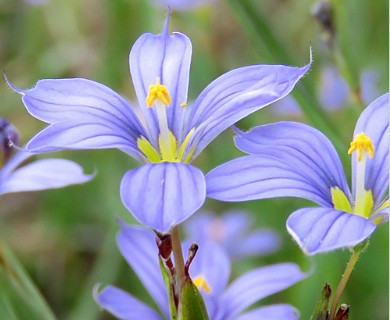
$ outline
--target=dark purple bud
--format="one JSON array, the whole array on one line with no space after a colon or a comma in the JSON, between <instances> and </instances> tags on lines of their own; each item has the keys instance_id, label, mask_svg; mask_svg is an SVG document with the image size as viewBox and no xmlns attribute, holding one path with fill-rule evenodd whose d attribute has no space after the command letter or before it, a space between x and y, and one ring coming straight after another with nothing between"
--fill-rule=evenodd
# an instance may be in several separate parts
<instances>
[{"instance_id":1,"label":"dark purple bud","mask_svg":"<svg viewBox=\"0 0 390 320\"><path fill-rule=\"evenodd\" d=\"M12 153L14 145L18 144L19 140L19 136L17 131L15 127L5 118L0 118L0 156L4 159L2 159L4 164L10 157Z\"/></svg>"},{"instance_id":2,"label":"dark purple bud","mask_svg":"<svg viewBox=\"0 0 390 320\"><path fill-rule=\"evenodd\" d=\"M319 23L323 30L324 34L324 39L330 46L334 36L335 30L333 12L332 3L328 0L319 0L313 4L311 13L316 19Z\"/></svg>"}]
</instances>

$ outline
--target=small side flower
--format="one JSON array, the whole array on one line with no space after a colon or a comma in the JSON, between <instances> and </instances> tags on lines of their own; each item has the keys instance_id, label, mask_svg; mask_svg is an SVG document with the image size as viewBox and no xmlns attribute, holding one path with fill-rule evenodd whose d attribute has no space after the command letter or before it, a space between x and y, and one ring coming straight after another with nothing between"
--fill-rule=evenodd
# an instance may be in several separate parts
<instances>
[{"instance_id":1,"label":"small side flower","mask_svg":"<svg viewBox=\"0 0 390 320\"><path fill-rule=\"evenodd\" d=\"M83 169L76 163L72 161L63 159L43 159L24 164L33 154L21 150L16 152L12 146L18 142L18 135L15 128L4 118L0 118L0 140L1 148L0 156L2 160L3 166L0 166L0 195L8 193L28 191L34 191L48 189L59 188L75 184L82 184L92 179L94 175L87 175L83 173Z\"/></svg>"}]
</instances>

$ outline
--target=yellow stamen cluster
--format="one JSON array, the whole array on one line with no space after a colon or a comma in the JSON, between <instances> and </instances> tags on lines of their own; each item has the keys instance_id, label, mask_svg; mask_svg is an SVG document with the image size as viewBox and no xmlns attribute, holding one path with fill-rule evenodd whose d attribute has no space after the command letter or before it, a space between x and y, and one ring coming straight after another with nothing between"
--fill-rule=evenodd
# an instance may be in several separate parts
<instances>
[{"instance_id":1,"label":"yellow stamen cluster","mask_svg":"<svg viewBox=\"0 0 390 320\"><path fill-rule=\"evenodd\" d=\"M211 288L207 282L203 275L200 275L193 279L193 282L198 289L202 290L207 293L211 293Z\"/></svg>"},{"instance_id":2,"label":"yellow stamen cluster","mask_svg":"<svg viewBox=\"0 0 390 320\"><path fill-rule=\"evenodd\" d=\"M370 158L373 158L374 154L374 147L370 138L363 132L356 135L354 140L350 143L350 147L348 150L348 154L352 154L355 151L357 151L357 156L359 162L360 160L361 162L363 153L366 152L369 154Z\"/></svg>"},{"instance_id":3,"label":"yellow stamen cluster","mask_svg":"<svg viewBox=\"0 0 390 320\"><path fill-rule=\"evenodd\" d=\"M171 102L171 98L168 89L165 85L160 84L160 80L158 77L155 85L150 85L148 94L146 98L146 103L148 107L152 107L156 99L160 101L166 106L168 106Z\"/></svg>"}]
</instances>

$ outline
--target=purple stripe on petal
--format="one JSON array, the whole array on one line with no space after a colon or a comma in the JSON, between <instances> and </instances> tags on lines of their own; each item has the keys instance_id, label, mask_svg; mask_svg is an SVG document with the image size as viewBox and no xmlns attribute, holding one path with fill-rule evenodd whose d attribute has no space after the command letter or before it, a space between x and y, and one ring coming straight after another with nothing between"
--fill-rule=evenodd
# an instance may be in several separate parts
<instances>
[{"instance_id":1,"label":"purple stripe on petal","mask_svg":"<svg viewBox=\"0 0 390 320\"><path fill-rule=\"evenodd\" d=\"M143 158L137 146L135 137L131 137L127 129L114 126L109 121L96 119L94 116L86 116L83 120L64 121L52 124L40 132L29 141L26 147L27 150L34 153L49 152L65 149L71 150L98 149L117 148L139 160Z\"/></svg>"},{"instance_id":2,"label":"purple stripe on petal","mask_svg":"<svg viewBox=\"0 0 390 320\"><path fill-rule=\"evenodd\" d=\"M155 242L155 238L153 232L142 227L126 225L123 221L120 221L121 230L117 237L117 242L121 252L124 257L155 301L164 315L168 317L169 313L168 297L162 277L159 265L158 256L158 249Z\"/></svg>"},{"instance_id":3,"label":"purple stripe on petal","mask_svg":"<svg viewBox=\"0 0 390 320\"><path fill-rule=\"evenodd\" d=\"M162 317L157 314L154 310L147 305L135 298L131 295L124 291L119 289L112 286L107 286L109 287L104 288L101 292L96 294L95 298L99 305L106 310L119 319L128 320L148 319L149 320L162 320Z\"/></svg>"},{"instance_id":4,"label":"purple stripe on petal","mask_svg":"<svg viewBox=\"0 0 390 320\"><path fill-rule=\"evenodd\" d=\"M302 272L301 272L298 266L292 263L282 263L259 268L248 272L234 281L223 294L221 304L225 308L218 319L225 320L236 319L237 315L250 306L261 299L291 286L301 280L308 276Z\"/></svg>"},{"instance_id":5,"label":"purple stripe on petal","mask_svg":"<svg viewBox=\"0 0 390 320\"><path fill-rule=\"evenodd\" d=\"M113 123L126 125L130 125L141 132L143 131L135 113L129 103L113 90L104 85L87 79L77 78L70 78L66 79L44 79L37 82L36 86L28 90L21 90L14 88L23 95L22 99L30 113L37 118L48 123L54 123L65 120L71 120L78 119L86 114L95 115L111 119Z\"/></svg>"},{"instance_id":6,"label":"purple stripe on petal","mask_svg":"<svg viewBox=\"0 0 390 320\"><path fill-rule=\"evenodd\" d=\"M79 131L84 131L93 130L88 135L99 135L99 129L103 128L104 134L108 136L112 135L114 137L118 134L123 137L122 142L130 144L129 148L133 148L136 143L136 139L141 135L145 135L144 130L138 118L130 105L118 94L109 88L101 84L85 79L74 79L47 79L38 81L35 87L29 90L20 90L12 87L23 95L22 99L26 107L31 114L37 118L43 121L60 126L68 131L81 141L83 133ZM44 142L47 148L51 147L48 143L53 143L57 149L64 148L72 148L68 145L59 145L59 142L49 140ZM35 149L43 149L43 145L39 145L35 140ZM84 148L96 148L91 141L91 145ZM91 123L100 128L94 129L91 128ZM83 130L83 125L87 126Z\"/></svg>"},{"instance_id":7,"label":"purple stripe on petal","mask_svg":"<svg viewBox=\"0 0 390 320\"><path fill-rule=\"evenodd\" d=\"M375 149L374 152L374 158L368 158L366 166L366 175L365 188L368 190L373 190L374 202L375 200L374 208L377 208L382 201L384 196L388 192L389 178L389 104L389 93L383 95L374 101L363 111L358 120L355 128L354 135L364 132L371 139ZM356 167L357 163L356 156L356 151L352 155L352 183L353 191L355 194Z\"/></svg>"},{"instance_id":8,"label":"purple stripe on petal","mask_svg":"<svg viewBox=\"0 0 390 320\"><path fill-rule=\"evenodd\" d=\"M280 163L291 167L291 170L301 174L301 176L318 188L331 202L330 188L336 186L341 189L350 198L350 193L341 161L333 145L328 138L316 129L310 126L300 123L285 121L259 126L247 132L239 132L239 135L235 137L236 146L241 150L247 153L260 156L273 157L276 165Z\"/></svg>"},{"instance_id":9,"label":"purple stripe on petal","mask_svg":"<svg viewBox=\"0 0 390 320\"><path fill-rule=\"evenodd\" d=\"M325 188L312 183L311 176L316 176L316 172L310 168L298 163L294 169L288 162L281 162L275 157L244 156L225 163L212 170L206 175L207 189L207 196L224 201L243 201L279 197L299 197L304 198L325 206L331 207L332 205L329 194L324 192Z\"/></svg>"},{"instance_id":10,"label":"purple stripe on petal","mask_svg":"<svg viewBox=\"0 0 390 320\"><path fill-rule=\"evenodd\" d=\"M145 118L150 134L149 138L156 144L159 128L157 121L155 108L146 108L146 98L149 90L149 86L156 83L157 78L160 78L160 82L168 88L172 100L170 106L167 107L168 119L168 124L178 140L181 141L183 116L185 109L179 105L187 102L187 96L192 49L190 39L185 35L181 33L174 33L170 36L168 31L169 17L169 13L162 34L156 35L147 33L138 38L131 50L129 60L130 66L130 70L140 107Z\"/></svg>"},{"instance_id":11,"label":"purple stripe on petal","mask_svg":"<svg viewBox=\"0 0 390 320\"><path fill-rule=\"evenodd\" d=\"M69 160L59 159L45 159L43 160L35 161L11 172L6 173L1 171L0 194L15 192L30 191L34 191L48 189L59 188L74 184L79 184L84 183L92 179L94 175L85 175L81 166L74 162Z\"/></svg>"},{"instance_id":12,"label":"purple stripe on petal","mask_svg":"<svg viewBox=\"0 0 390 320\"><path fill-rule=\"evenodd\" d=\"M253 319L260 320L299 320L299 311L294 307L290 305L286 304L276 304L255 309L248 312L237 317L236 320L255 320Z\"/></svg>"},{"instance_id":13,"label":"purple stripe on petal","mask_svg":"<svg viewBox=\"0 0 390 320\"><path fill-rule=\"evenodd\" d=\"M287 229L304 252L309 255L313 255L318 253L330 251L341 248L352 247L360 243L369 237L376 227L374 223L369 220L357 215L328 208L304 208L296 211L290 215L287 221Z\"/></svg>"},{"instance_id":14,"label":"purple stripe on petal","mask_svg":"<svg viewBox=\"0 0 390 320\"><path fill-rule=\"evenodd\" d=\"M304 67L300 68L289 67L280 65L257 65L239 68L235 69L219 77L208 86L203 91L195 102L190 114L187 127L190 129L196 127L196 132L194 136L194 141L198 141L194 157L201 152L218 134L244 117L286 96L293 88L299 79L310 69L311 62Z\"/></svg>"},{"instance_id":15,"label":"purple stripe on petal","mask_svg":"<svg viewBox=\"0 0 390 320\"><path fill-rule=\"evenodd\" d=\"M123 202L126 207L140 222L149 227L163 232L167 232L174 226L182 222L189 217L198 209L201 207L205 200L205 181L203 173L197 168L187 164L163 162L158 164L146 164L136 169L128 171L122 179L121 188L121 197Z\"/></svg>"}]
</instances>

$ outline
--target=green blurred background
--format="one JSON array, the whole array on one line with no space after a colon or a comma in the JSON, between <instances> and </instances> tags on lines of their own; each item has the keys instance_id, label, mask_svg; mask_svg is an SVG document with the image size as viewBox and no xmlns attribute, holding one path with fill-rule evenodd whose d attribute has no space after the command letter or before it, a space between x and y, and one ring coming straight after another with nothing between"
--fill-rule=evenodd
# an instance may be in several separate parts
<instances>
[{"instance_id":1,"label":"green blurred background","mask_svg":"<svg viewBox=\"0 0 390 320\"><path fill-rule=\"evenodd\" d=\"M276 113L272 105L240 122L238 127L245 129L264 123L287 119L306 122L324 131L334 142L342 157L349 175L350 163L346 153L357 117L365 105L360 98L359 78L366 69L373 70L377 75L376 90L380 95L388 90L388 2L384 0L367 1L359 0L333 1L333 32L329 33L312 13L315 0L232 0L223 1L191 11L173 11L169 29L187 34L193 42L193 58L190 82L189 100L195 99L202 89L217 76L237 66L261 63L284 64L301 66L309 62L309 47L313 50L314 61L311 70L293 92L303 111L299 113ZM131 224L135 221L122 205L119 195L119 185L122 175L137 163L117 150L63 152L38 157L61 157L74 160L82 165L87 173L97 172L96 178L84 185L33 193L12 194L0 197L0 236L13 250L43 294L59 319L112 319L109 315L99 310L92 297L92 289L95 283L115 284L145 299L147 294L119 254L114 240L118 227L114 217L121 217ZM32 87L40 78L85 77L106 84L130 100L136 101L128 69L128 54L133 43L144 32L160 33L168 9L154 6L152 2L132 0L58 0L44 1L40 4L17 0L0 0L0 66L15 85L22 88ZM286 218L296 208L311 204L298 199L275 199L231 204L208 200L204 207L219 213L232 208L251 211L258 227L272 227L279 231L283 240L283 248L275 254L233 265L234 277L255 266L288 261L296 262L305 270L316 267L311 277L289 289L264 300L260 304L283 302L294 304L301 312L301 319L308 319L326 281L335 289L349 257L347 250L330 253L308 258L302 254L285 229ZM388 319L389 282L388 225L380 227L372 237L368 248L362 256L341 301L351 305L351 319ZM330 64L336 66L348 82L351 94L343 107L333 112L322 108L318 99L322 67ZM23 144L44 125L25 112L19 96L2 81L0 85L0 116L8 117L19 130ZM207 148L194 163L205 172L217 165L241 154L233 145L231 130L227 130Z\"/></svg>"}]
</instances>

